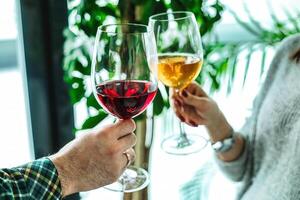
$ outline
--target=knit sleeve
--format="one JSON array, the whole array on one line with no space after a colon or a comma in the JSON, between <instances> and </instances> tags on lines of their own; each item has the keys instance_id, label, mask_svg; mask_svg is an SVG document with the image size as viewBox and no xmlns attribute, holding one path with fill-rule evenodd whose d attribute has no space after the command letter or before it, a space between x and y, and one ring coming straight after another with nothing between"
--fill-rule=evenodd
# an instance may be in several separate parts
<instances>
[{"instance_id":1,"label":"knit sleeve","mask_svg":"<svg viewBox=\"0 0 300 200\"><path fill-rule=\"evenodd\" d=\"M247 160L249 152L249 145L247 139L245 142L245 145L242 153L236 160L228 162L223 161L219 159L216 153L214 155L215 160L220 169L226 176L227 177L233 181L241 181L244 175L246 168L247 164Z\"/></svg>"},{"instance_id":2,"label":"knit sleeve","mask_svg":"<svg viewBox=\"0 0 300 200\"><path fill-rule=\"evenodd\" d=\"M242 134L245 139L245 144L244 150L240 157L235 160L231 162L225 162L221 160L215 155L215 160L221 170L226 176L235 181L249 181L253 175L253 170L254 154L257 117L263 101L269 90L280 67L280 65L285 65L291 62L290 58L293 58L293 54L299 49L300 43L300 34L296 34L285 39L279 44L276 52L273 58L269 69L267 75L261 88L257 96L254 101L252 108L252 114L248 117L244 126L239 132ZM284 60L288 60L288 62L283 62Z\"/></svg>"},{"instance_id":3,"label":"knit sleeve","mask_svg":"<svg viewBox=\"0 0 300 200\"><path fill-rule=\"evenodd\" d=\"M257 116L256 112L261 101L262 95L262 91L260 91L260 94L256 96L253 102L252 109L252 113L247 117L243 126L240 130L235 133L237 134L241 134L245 141L244 145L245 144L242 154L235 160L229 162L223 161L219 159L216 153L215 152L214 158L216 159L214 159L218 166L225 176L234 181L242 181L246 175L246 174L250 175L249 174L251 170L252 164L251 165L252 160L254 133L256 124L256 120Z\"/></svg>"}]
</instances>

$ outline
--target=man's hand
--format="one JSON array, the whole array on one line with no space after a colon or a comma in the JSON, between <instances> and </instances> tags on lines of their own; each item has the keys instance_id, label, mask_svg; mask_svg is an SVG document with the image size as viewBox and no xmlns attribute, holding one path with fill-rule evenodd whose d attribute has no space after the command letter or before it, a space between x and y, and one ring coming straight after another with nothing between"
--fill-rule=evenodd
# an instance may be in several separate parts
<instances>
[{"instance_id":1,"label":"man's hand","mask_svg":"<svg viewBox=\"0 0 300 200\"><path fill-rule=\"evenodd\" d=\"M56 154L49 157L51 159L58 171L60 181L61 181L63 196L82 191L86 191L98 188L109 184L115 182L125 169L128 163L127 157L124 152L128 153L131 157L130 161L132 162L135 157L135 153L132 148L136 142L136 138L133 132L135 129L135 124L133 120L121 120L114 124L102 128L102 129L96 132L85 134L78 138L72 141L64 147Z\"/></svg>"}]
</instances>

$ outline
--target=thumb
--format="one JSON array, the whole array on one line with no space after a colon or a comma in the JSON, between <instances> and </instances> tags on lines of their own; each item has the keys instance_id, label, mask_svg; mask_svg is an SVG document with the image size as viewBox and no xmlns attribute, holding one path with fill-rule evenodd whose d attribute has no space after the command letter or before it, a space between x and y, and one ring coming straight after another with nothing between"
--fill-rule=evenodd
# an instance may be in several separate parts
<instances>
[{"instance_id":1,"label":"thumb","mask_svg":"<svg viewBox=\"0 0 300 200\"><path fill-rule=\"evenodd\" d=\"M135 122L131 119L126 119L128 120L120 120L111 126L113 126L112 132L116 132L115 135L118 139L119 138L123 137L127 135L135 130L136 126Z\"/></svg>"}]
</instances>

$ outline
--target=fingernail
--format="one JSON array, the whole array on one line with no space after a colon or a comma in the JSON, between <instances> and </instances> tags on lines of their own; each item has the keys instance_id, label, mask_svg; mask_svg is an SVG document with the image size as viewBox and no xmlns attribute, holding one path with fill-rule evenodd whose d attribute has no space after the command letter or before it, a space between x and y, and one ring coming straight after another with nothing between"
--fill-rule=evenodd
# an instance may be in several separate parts
<instances>
[{"instance_id":1,"label":"fingernail","mask_svg":"<svg viewBox=\"0 0 300 200\"><path fill-rule=\"evenodd\" d=\"M184 90L181 92L182 96L187 97L188 97L188 93Z\"/></svg>"},{"instance_id":2,"label":"fingernail","mask_svg":"<svg viewBox=\"0 0 300 200\"><path fill-rule=\"evenodd\" d=\"M181 121L184 122L185 122L185 120L182 116L178 116Z\"/></svg>"},{"instance_id":3,"label":"fingernail","mask_svg":"<svg viewBox=\"0 0 300 200\"><path fill-rule=\"evenodd\" d=\"M181 102L177 100L174 101L174 102L176 106L181 106Z\"/></svg>"},{"instance_id":4,"label":"fingernail","mask_svg":"<svg viewBox=\"0 0 300 200\"><path fill-rule=\"evenodd\" d=\"M174 104L175 106L179 106L179 105L177 100L174 100Z\"/></svg>"},{"instance_id":5,"label":"fingernail","mask_svg":"<svg viewBox=\"0 0 300 200\"><path fill-rule=\"evenodd\" d=\"M194 127L197 127L198 126L195 122L191 121L188 122Z\"/></svg>"}]
</instances>

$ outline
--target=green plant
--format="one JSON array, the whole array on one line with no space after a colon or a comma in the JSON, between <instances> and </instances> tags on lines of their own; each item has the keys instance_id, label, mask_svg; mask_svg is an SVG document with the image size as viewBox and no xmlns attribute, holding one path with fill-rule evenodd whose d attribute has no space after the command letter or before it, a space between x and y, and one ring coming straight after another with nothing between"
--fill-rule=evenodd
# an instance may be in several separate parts
<instances>
[{"instance_id":1,"label":"green plant","mask_svg":"<svg viewBox=\"0 0 300 200\"><path fill-rule=\"evenodd\" d=\"M238 24L254 37L250 41L234 42L224 42L216 41L205 47L207 56L206 61L206 65L213 65L207 69L213 69L213 75L208 73L212 81L210 86L213 91L218 90L222 81L224 84L227 80L227 92L230 93L236 76L237 66L238 60L241 53L246 51L246 65L239 67L244 67L243 78L243 85L245 84L250 67L250 63L252 58L253 53L261 52L260 76L262 76L265 71L266 65L265 61L269 48L274 48L280 41L289 36L300 32L300 21L298 20L300 16L300 11L297 10L291 11L286 8L282 8L285 14L284 19L279 19L272 8L272 4L268 5L270 15L271 23L269 27L264 26L263 24L254 17L254 13L251 13L246 4L244 2L244 10L248 18L245 22L236 13L236 12L227 7L224 8L229 11L235 19ZM218 58L217 60L209 56L218 54Z\"/></svg>"},{"instance_id":2,"label":"green plant","mask_svg":"<svg viewBox=\"0 0 300 200\"><path fill-rule=\"evenodd\" d=\"M106 117L106 113L101 108L96 101L88 86L91 64L91 58L93 46L93 42L98 26L104 23L113 22L133 22L147 24L150 16L157 13L165 12L169 9L174 11L179 10L186 10L191 11L195 14L197 22L199 23L201 35L205 37L210 34L213 29L215 24L221 19L221 14L223 10L223 5L218 1L212 4L204 0L121 0L117 1L109 0L69 0L69 26L65 31L66 42L65 43L65 58L64 62L65 80L70 86L69 90L72 104L75 104L81 101L85 101L87 109L88 117L79 129L87 129L93 127ZM169 107L168 99L163 97L161 91L159 91L154 101L154 115L158 115L162 112L164 108ZM215 63L208 66L213 69L206 69L204 73L196 80L200 82L204 79L200 77L208 74L215 86L213 88L218 90L217 74L210 73L215 70L222 72ZM206 51L205 57L206 59L212 51ZM166 90L162 92L167 94ZM162 91L167 89L161 88Z\"/></svg>"},{"instance_id":3,"label":"green plant","mask_svg":"<svg viewBox=\"0 0 300 200\"><path fill-rule=\"evenodd\" d=\"M204 38L204 53L205 66L196 81L200 83L204 83L209 85L211 92L219 90L221 85L227 85L227 90L229 94L234 83L240 52L247 51L246 64L244 67L244 83L246 81L253 53L258 51L262 54L260 74L262 75L265 70L265 59L267 55L267 49L274 46L280 41L286 37L300 31L299 11L292 13L285 8L286 20L280 20L270 6L270 16L272 20L272 26L269 28L264 27L259 21L255 19L245 4L244 9L248 16L248 22L242 21L236 13L229 8L225 8L218 0L213 5L204 0L142 0L69 0L69 18L70 24L65 33L66 40L65 45L65 60L64 64L65 80L70 86L70 95L72 103L75 104L81 101L85 101L88 113L88 117L79 129L91 128L105 118L106 114L97 103L87 86L90 73L91 59L93 44L93 40L98 26L104 23L113 22L133 22L147 24L149 17L153 14L165 11L169 9L174 10L188 10L194 12L200 27L201 34ZM253 40L246 42L220 42L214 38L213 28L220 19L224 9L229 10L235 18L237 23L254 36ZM164 108L169 107L168 101L162 94L166 94L168 90L159 92L154 102L154 114L158 115L162 112Z\"/></svg>"},{"instance_id":4,"label":"green plant","mask_svg":"<svg viewBox=\"0 0 300 200\"><path fill-rule=\"evenodd\" d=\"M146 24L150 15L168 10L188 10L194 12L200 27L201 34L204 38L204 48L205 52L204 57L205 64L197 82L202 83L208 84L212 92L219 90L221 85L226 85L229 94L235 79L240 52L246 51L246 65L238 67L244 67L244 84L247 79L247 75L250 69L250 63L253 53L259 51L262 55L260 67L260 76L265 70L265 62L268 48L276 46L282 39L300 31L300 11L292 13L285 8L286 19L282 20L277 17L274 11L270 8L270 14L272 21L272 26L269 28L264 27L260 22L256 20L246 6L244 8L248 16L247 22L241 20L237 14L217 1L213 4L209 5L207 0L121 0L117 1L109 0L69 0L69 16L70 26L66 29L65 34L66 39L65 46L65 60L64 64L65 80L70 86L70 96L73 104L83 101L86 105L88 116L84 123L78 129L84 129L91 128L97 124L107 116L95 100L88 86L90 73L91 59L94 38L98 26L107 22L134 22ZM224 9L229 10L235 18L237 23L254 36L253 40L246 42L220 42L214 38L214 27L218 22ZM169 107L166 97L162 95L167 93L166 89L162 88L163 91L159 92L154 102L154 114L159 115L165 108ZM187 198L192 199L191 194L195 194L193 198L198 198L199 187L193 187L194 184L203 185L199 182L193 182L182 189L183 194L188 194Z\"/></svg>"}]
</instances>

